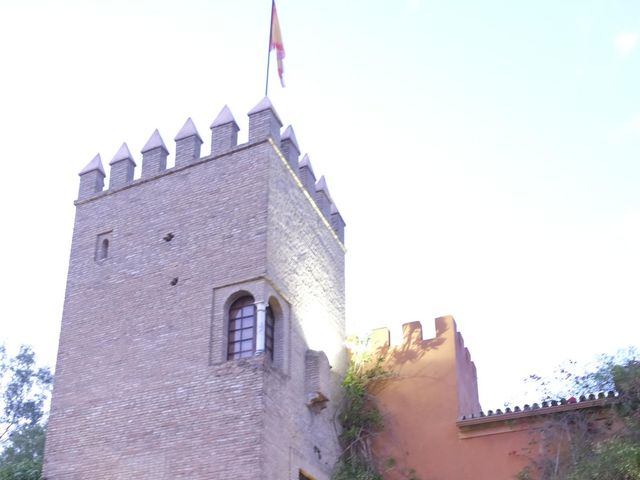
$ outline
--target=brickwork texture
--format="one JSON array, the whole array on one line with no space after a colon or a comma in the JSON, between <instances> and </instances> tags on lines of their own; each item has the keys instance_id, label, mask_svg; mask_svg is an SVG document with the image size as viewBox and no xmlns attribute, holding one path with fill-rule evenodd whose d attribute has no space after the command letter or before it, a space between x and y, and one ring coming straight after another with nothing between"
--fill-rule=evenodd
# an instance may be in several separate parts
<instances>
[{"instance_id":1,"label":"brickwork texture","mask_svg":"<svg viewBox=\"0 0 640 480\"><path fill-rule=\"evenodd\" d=\"M235 130L227 129L233 138L217 138L220 154L189 158L168 169L152 155L153 168L141 167L146 176L134 181L121 173L122 161L112 165L118 180L104 192L95 171L83 171L74 228L43 475L47 480L190 479L251 479L296 480L301 469L318 480L327 480L339 452L332 419L340 400L338 384L344 368L344 247L326 216L317 207L313 192L303 188L297 172L279 152L279 118L266 98L250 114L250 143L235 146ZM263 354L228 362L226 357L229 304L244 293L270 306L276 319L274 360ZM320 409L308 407L308 385L324 385L328 408ZM332 368L321 362L308 373L305 361L309 349L324 352ZM308 374L328 380L308 382Z\"/></svg>"}]
</instances>

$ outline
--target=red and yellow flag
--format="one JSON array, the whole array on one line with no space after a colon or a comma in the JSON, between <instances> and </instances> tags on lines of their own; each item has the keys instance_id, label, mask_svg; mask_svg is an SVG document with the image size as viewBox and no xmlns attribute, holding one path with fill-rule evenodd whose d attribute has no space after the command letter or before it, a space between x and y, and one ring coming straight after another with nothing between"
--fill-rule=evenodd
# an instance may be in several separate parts
<instances>
[{"instance_id":1,"label":"red and yellow flag","mask_svg":"<svg viewBox=\"0 0 640 480\"><path fill-rule=\"evenodd\" d=\"M283 60L285 57L285 51L283 43L282 36L276 9L275 0L273 0L272 3L271 28L270 43L269 51L276 49L278 72L281 84L284 88L283 71Z\"/></svg>"}]
</instances>

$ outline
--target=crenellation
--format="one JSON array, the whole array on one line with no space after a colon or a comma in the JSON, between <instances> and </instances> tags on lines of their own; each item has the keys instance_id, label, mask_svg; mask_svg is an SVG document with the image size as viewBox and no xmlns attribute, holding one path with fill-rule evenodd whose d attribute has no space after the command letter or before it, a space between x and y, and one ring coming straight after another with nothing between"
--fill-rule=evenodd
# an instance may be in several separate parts
<instances>
[{"instance_id":1,"label":"crenellation","mask_svg":"<svg viewBox=\"0 0 640 480\"><path fill-rule=\"evenodd\" d=\"M79 172L80 180L80 184L78 198L80 200L90 197L102 191L104 187L104 181L106 174L102 163L100 154L98 154Z\"/></svg>"},{"instance_id":2,"label":"crenellation","mask_svg":"<svg viewBox=\"0 0 640 480\"><path fill-rule=\"evenodd\" d=\"M289 125L285 130L281 137L281 144L280 148L285 158L293 170L297 170L298 166L298 160L300 153L300 149L298 145L296 137L292 126Z\"/></svg>"},{"instance_id":3,"label":"crenellation","mask_svg":"<svg viewBox=\"0 0 640 480\"><path fill-rule=\"evenodd\" d=\"M373 352L380 353L386 351L390 346L390 330L386 327L381 327L371 331L368 338L368 349Z\"/></svg>"},{"instance_id":4,"label":"crenellation","mask_svg":"<svg viewBox=\"0 0 640 480\"><path fill-rule=\"evenodd\" d=\"M248 114L249 118L249 132L248 139L249 143L254 143L268 138L272 139L276 146L280 147L280 130L283 124L268 97L264 97Z\"/></svg>"},{"instance_id":5,"label":"crenellation","mask_svg":"<svg viewBox=\"0 0 640 480\"><path fill-rule=\"evenodd\" d=\"M190 116L174 138L176 145L175 167L179 167L187 165L200 158L201 148L203 141L199 134Z\"/></svg>"},{"instance_id":6,"label":"crenellation","mask_svg":"<svg viewBox=\"0 0 640 480\"><path fill-rule=\"evenodd\" d=\"M133 180L136 164L125 141L125 143L123 143L110 162L109 185L109 190L130 184Z\"/></svg>"},{"instance_id":7,"label":"crenellation","mask_svg":"<svg viewBox=\"0 0 640 480\"><path fill-rule=\"evenodd\" d=\"M141 152L143 156L142 161L142 168L141 177L145 178L157 175L166 169L168 153L168 150L158 130L156 129L142 149Z\"/></svg>"},{"instance_id":8,"label":"crenellation","mask_svg":"<svg viewBox=\"0 0 640 480\"><path fill-rule=\"evenodd\" d=\"M321 176L314 186L314 196L316 203L318 207L325 217L325 218L330 219L331 211L330 213L332 201L331 200L326 181L324 176Z\"/></svg>"},{"instance_id":9,"label":"crenellation","mask_svg":"<svg viewBox=\"0 0 640 480\"><path fill-rule=\"evenodd\" d=\"M415 321L402 324L403 345L420 345L423 341L423 334L422 325L420 321Z\"/></svg>"},{"instance_id":10,"label":"crenellation","mask_svg":"<svg viewBox=\"0 0 640 480\"><path fill-rule=\"evenodd\" d=\"M324 175L317 182L308 154L299 159L300 150L293 127L289 124L280 137L280 130L282 123L268 97L264 97L248 114L249 120L249 142L240 146L246 148L257 142L270 138L299 179L306 191L332 227L337 237L343 242L345 222L330 196ZM229 108L226 104L211 124L211 158L231 153L239 146L237 142L239 127ZM203 140L196 128L193 120L189 117L174 138L176 144L175 167L180 168L190 165L201 159L201 147ZM142 164L141 179L149 179L168 171L167 166L169 152L157 128L146 143L142 150ZM110 161L109 190L114 190L133 183L136 164L125 142ZM82 181L82 193L77 199L84 199L102 191L103 187L98 185L101 179L93 177L98 174L91 174L91 180Z\"/></svg>"},{"instance_id":11,"label":"crenellation","mask_svg":"<svg viewBox=\"0 0 640 480\"><path fill-rule=\"evenodd\" d=\"M389 329L385 327L372 330L368 336L369 348L372 350L385 347L404 348L408 347L421 349L422 348L429 349L434 344L441 343L445 337L450 337L459 342L459 334L453 316L443 316L435 319L436 336L433 338L424 338L422 321L415 321L403 323L401 327L402 332L400 337L392 337ZM459 353L458 358L462 359L467 357L469 351L465 352L463 346Z\"/></svg>"},{"instance_id":12,"label":"crenellation","mask_svg":"<svg viewBox=\"0 0 640 480\"><path fill-rule=\"evenodd\" d=\"M298 169L298 175L301 182L305 188L313 198L314 195L316 180L311 163L311 161L307 153L299 162Z\"/></svg>"},{"instance_id":13,"label":"crenellation","mask_svg":"<svg viewBox=\"0 0 640 480\"><path fill-rule=\"evenodd\" d=\"M230 110L227 105L225 105L210 126L212 132L211 147L211 155L215 156L226 153L230 151L237 146L237 136L239 128Z\"/></svg>"},{"instance_id":14,"label":"crenellation","mask_svg":"<svg viewBox=\"0 0 640 480\"><path fill-rule=\"evenodd\" d=\"M336 234L340 240L344 245L345 239L344 231L346 225L335 203L332 202L330 212L331 214L330 219L330 223Z\"/></svg>"}]
</instances>

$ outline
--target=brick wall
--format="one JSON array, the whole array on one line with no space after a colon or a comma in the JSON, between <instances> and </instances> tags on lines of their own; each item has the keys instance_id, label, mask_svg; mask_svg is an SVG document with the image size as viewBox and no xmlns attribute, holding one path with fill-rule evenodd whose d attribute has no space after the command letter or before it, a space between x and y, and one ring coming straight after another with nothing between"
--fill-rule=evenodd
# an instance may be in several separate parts
<instances>
[{"instance_id":1,"label":"brick wall","mask_svg":"<svg viewBox=\"0 0 640 480\"><path fill-rule=\"evenodd\" d=\"M278 425L286 427L286 436L297 440L289 445L267 443L267 456L277 457L276 452L282 454L285 447L289 449L290 478L296 478L300 467L319 480L328 478L339 453L333 420L341 398L338 386L345 365L344 342L344 248L294 176L285 159L275 154L270 165L267 256L268 276L279 286L292 307L291 356L289 388L282 388L277 380L269 380L265 398L267 410L274 415L267 415L268 431ZM325 410L315 411L307 406L306 376L315 372L307 372L304 364L308 348L325 351L332 365L332 379L323 393L330 399ZM279 478L275 474L284 467L273 463L268 478Z\"/></svg>"},{"instance_id":2,"label":"brick wall","mask_svg":"<svg viewBox=\"0 0 640 480\"><path fill-rule=\"evenodd\" d=\"M342 342L344 327L344 250L280 157L274 144L258 138L253 144L234 147L230 153L195 161L78 201L45 459L45 475L48 480L87 479L297 479L298 468L326 480L337 453L332 414L339 401L338 377L343 365ZM262 356L226 362L226 309L233 292L250 292L257 301L271 302L276 312L276 354L273 363ZM306 406L305 355L310 343L315 350L325 350L336 368L328 394L330 408L315 413ZM96 249L106 234L110 242L107 259L96 259Z\"/></svg>"}]
</instances>

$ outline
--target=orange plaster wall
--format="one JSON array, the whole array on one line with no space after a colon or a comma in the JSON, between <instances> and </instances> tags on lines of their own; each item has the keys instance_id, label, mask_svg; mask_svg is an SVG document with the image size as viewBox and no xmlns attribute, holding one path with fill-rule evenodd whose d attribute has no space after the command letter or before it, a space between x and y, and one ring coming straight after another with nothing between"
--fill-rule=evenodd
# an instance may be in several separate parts
<instances>
[{"instance_id":1,"label":"orange plaster wall","mask_svg":"<svg viewBox=\"0 0 640 480\"><path fill-rule=\"evenodd\" d=\"M460 416L479 412L476 370L452 317L436 318L436 338L423 340L421 327L418 321L404 326L403 344L389 347L389 334L387 329L376 330L372 336L372 347L385 355L387 368L395 375L376 388L375 395L385 419L385 427L373 442L377 459L395 459L396 466L388 469L383 478L389 480L399 480L407 477L402 475L413 469L420 480L510 480L529 462L525 452L531 439L526 423L497 422L491 426L482 426L461 430L456 423Z\"/></svg>"}]
</instances>

